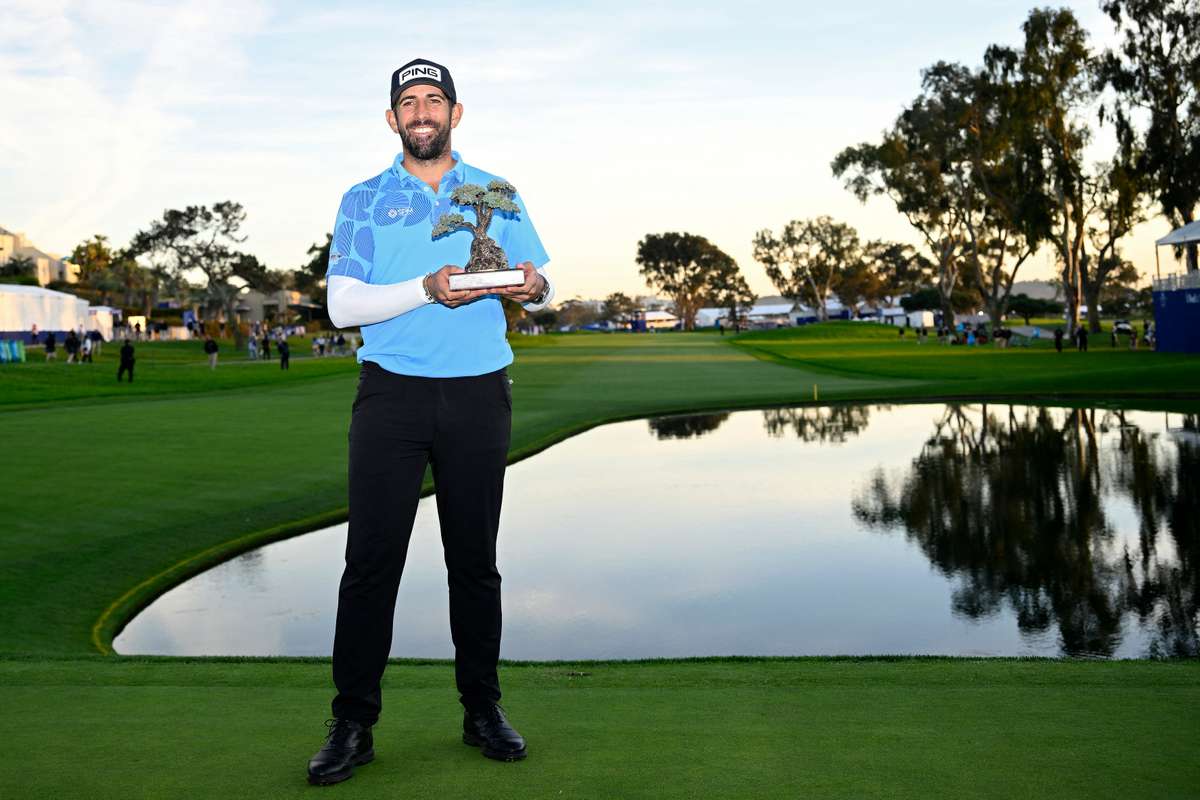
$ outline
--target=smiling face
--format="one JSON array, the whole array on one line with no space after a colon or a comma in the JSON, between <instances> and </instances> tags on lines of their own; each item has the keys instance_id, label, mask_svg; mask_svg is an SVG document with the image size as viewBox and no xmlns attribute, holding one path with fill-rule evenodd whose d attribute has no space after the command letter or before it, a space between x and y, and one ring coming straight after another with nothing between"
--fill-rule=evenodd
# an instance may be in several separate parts
<instances>
[{"instance_id":1,"label":"smiling face","mask_svg":"<svg viewBox=\"0 0 1200 800\"><path fill-rule=\"evenodd\" d=\"M392 130L400 135L406 156L425 161L437 159L450 153L450 131L457 126L462 114L462 104L451 104L438 86L417 84L407 88L400 95L393 110L388 110L387 119Z\"/></svg>"}]
</instances>

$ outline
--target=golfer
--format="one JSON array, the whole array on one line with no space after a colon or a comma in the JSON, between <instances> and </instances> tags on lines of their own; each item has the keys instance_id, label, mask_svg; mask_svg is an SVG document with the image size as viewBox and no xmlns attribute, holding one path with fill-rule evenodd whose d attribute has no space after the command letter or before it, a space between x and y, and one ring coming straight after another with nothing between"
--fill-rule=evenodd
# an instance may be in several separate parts
<instances>
[{"instance_id":1,"label":"golfer","mask_svg":"<svg viewBox=\"0 0 1200 800\"><path fill-rule=\"evenodd\" d=\"M308 764L308 781L317 785L342 781L374 757L372 730L382 708L380 683L389 653L397 594L426 465L432 466L449 588L450 630L455 649L456 684L464 711L462 739L490 758L511 761L526 757L526 744L498 704L501 696L497 673L501 636L501 578L496 566L496 545L511 419L511 390L506 368L512 361L501 298L506 297L535 312L549 303L554 290L540 269L549 261L519 195L514 198L520 213L495 213L488 233L524 273L524 284L501 289L452 291L447 280L467 263L473 234L465 229L433 240L432 228L443 213L473 213L451 203L451 191L465 183L485 185L499 178L467 164L451 146L451 133L464 114L447 67L419 58L392 73L387 123L401 138L402 150L389 168L345 192L336 218L327 271L329 315L336 328L360 326L364 343L356 354L361 366L349 430L349 526L333 646L333 679L337 689L325 744Z\"/></svg>"}]
</instances>

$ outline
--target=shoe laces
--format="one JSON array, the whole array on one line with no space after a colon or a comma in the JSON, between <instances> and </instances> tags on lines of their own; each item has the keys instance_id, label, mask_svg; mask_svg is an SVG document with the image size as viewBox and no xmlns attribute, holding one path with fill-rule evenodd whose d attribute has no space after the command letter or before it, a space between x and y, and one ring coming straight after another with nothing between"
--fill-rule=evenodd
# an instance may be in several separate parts
<instances>
[{"instance_id":1,"label":"shoe laces","mask_svg":"<svg viewBox=\"0 0 1200 800\"><path fill-rule=\"evenodd\" d=\"M324 739L329 740L337 734L348 735L352 729L350 724L350 720L335 718L325 720L324 725L328 729Z\"/></svg>"}]
</instances>

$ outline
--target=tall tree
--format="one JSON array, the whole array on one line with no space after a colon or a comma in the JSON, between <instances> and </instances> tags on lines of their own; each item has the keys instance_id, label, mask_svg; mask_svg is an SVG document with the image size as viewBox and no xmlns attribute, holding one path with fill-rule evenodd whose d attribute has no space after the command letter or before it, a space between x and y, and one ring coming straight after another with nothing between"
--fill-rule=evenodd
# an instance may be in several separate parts
<instances>
[{"instance_id":1,"label":"tall tree","mask_svg":"<svg viewBox=\"0 0 1200 800\"><path fill-rule=\"evenodd\" d=\"M828 216L821 216L811 220L794 220L786 224L778 236L767 229L758 232L753 239L753 257L763 265L771 281L785 297L802 302L817 311L818 320L828 319L827 300L845 271L862 260L862 247L855 229Z\"/></svg>"},{"instance_id":2,"label":"tall tree","mask_svg":"<svg viewBox=\"0 0 1200 800\"><path fill-rule=\"evenodd\" d=\"M871 273L878 284L876 299L892 304L896 302L900 296L914 292L930 284L933 278L933 264L924 255L908 244L878 240L871 240L863 247L862 267ZM862 299L871 299L864 294Z\"/></svg>"},{"instance_id":3,"label":"tall tree","mask_svg":"<svg viewBox=\"0 0 1200 800\"><path fill-rule=\"evenodd\" d=\"M994 327L1000 327L1019 268L1031 257L1050 230L1050 205L1044 190L1045 174L1033 131L1032 109L1017 70L1019 55L1009 47L990 46L985 53L983 67L972 72L956 65L940 65L928 71L926 89L954 99L947 104L964 109L962 140L971 166L963 175L958 196L969 241L970 281Z\"/></svg>"},{"instance_id":4,"label":"tall tree","mask_svg":"<svg viewBox=\"0 0 1200 800\"><path fill-rule=\"evenodd\" d=\"M129 249L130 254L136 256L147 255L160 258L159 267L180 280L197 271L203 274L207 281L205 289L209 302L221 310L234 335L236 349L242 348L244 339L236 320L236 300L243 287L260 285L265 277L266 268L254 257L236 248L246 240L240 231L246 216L243 207L236 202L224 201L211 206L189 206L183 210L167 209L163 216L135 235Z\"/></svg>"},{"instance_id":5,"label":"tall tree","mask_svg":"<svg viewBox=\"0 0 1200 800\"><path fill-rule=\"evenodd\" d=\"M1106 51L1100 61L1097 84L1115 89L1115 99L1104 110L1114 120L1119 141L1138 151L1136 170L1146 179L1163 215L1176 227L1193 222L1200 199L1200 11L1200 4L1193 0L1103 0L1100 7L1112 20L1121 39L1118 49ZM1197 246L1187 246L1187 271L1198 270Z\"/></svg>"},{"instance_id":6,"label":"tall tree","mask_svg":"<svg viewBox=\"0 0 1200 800\"><path fill-rule=\"evenodd\" d=\"M612 322L629 320L637 309L637 303L622 292L614 292L607 296L603 304L602 319Z\"/></svg>"},{"instance_id":7,"label":"tall tree","mask_svg":"<svg viewBox=\"0 0 1200 800\"><path fill-rule=\"evenodd\" d=\"M705 238L694 234L669 232L661 234L649 234L639 241L636 262L640 267L640 273L651 288L670 296L685 330L694 330L695 314L718 288L729 283L729 275L737 272L738 268L734 260Z\"/></svg>"},{"instance_id":8,"label":"tall tree","mask_svg":"<svg viewBox=\"0 0 1200 800\"><path fill-rule=\"evenodd\" d=\"M1082 295L1089 193L1083 152L1091 137L1086 115L1091 110L1095 97L1090 71L1092 62L1085 31L1070 10L1034 9L1023 25L1025 39L1018 66L1024 102L1028 104L1028 116L1047 178L1046 182L1051 211L1050 238L1057 252L1067 309L1069 333L1078 325Z\"/></svg>"},{"instance_id":9,"label":"tall tree","mask_svg":"<svg viewBox=\"0 0 1200 800\"><path fill-rule=\"evenodd\" d=\"M1084 265L1082 286L1084 299L1087 305L1089 330L1093 333L1100 333L1100 307L1110 282L1117 279L1128 280L1128 273L1123 271L1128 263L1122 258L1119 246L1120 241L1145 219L1141 181L1136 171L1130 167L1129 162L1118 155L1108 164L1096 165L1095 176L1090 185L1092 213L1087 230L1091 251Z\"/></svg>"},{"instance_id":10,"label":"tall tree","mask_svg":"<svg viewBox=\"0 0 1200 800\"><path fill-rule=\"evenodd\" d=\"M875 196L887 197L923 239L936 270L936 284L942 300L942 314L947 325L954 321L953 296L958 285L965 232L960 203L954 201L961 188L963 173L967 166L960 135L963 113L962 108L946 106L944 99L924 92L898 116L892 127L884 132L880 143L863 143L842 150L831 163L832 173L863 203Z\"/></svg>"},{"instance_id":11,"label":"tall tree","mask_svg":"<svg viewBox=\"0 0 1200 800\"><path fill-rule=\"evenodd\" d=\"M313 303L325 305L326 301L326 276L332 239L332 234L328 233L324 243L315 243L306 250L311 259L294 272L293 279L293 287L298 291L308 294Z\"/></svg>"},{"instance_id":12,"label":"tall tree","mask_svg":"<svg viewBox=\"0 0 1200 800\"><path fill-rule=\"evenodd\" d=\"M735 330L741 330L744 314L752 307L757 297L731 258L729 262L733 269L725 269L715 276L710 286L708 301L714 307L727 309Z\"/></svg>"},{"instance_id":13,"label":"tall tree","mask_svg":"<svg viewBox=\"0 0 1200 800\"><path fill-rule=\"evenodd\" d=\"M120 288L120 283L113 271L113 265L117 256L109 245L106 236L98 234L77 245L72 252L70 260L80 267L80 284L100 294L101 304L108 305L110 294Z\"/></svg>"}]
</instances>

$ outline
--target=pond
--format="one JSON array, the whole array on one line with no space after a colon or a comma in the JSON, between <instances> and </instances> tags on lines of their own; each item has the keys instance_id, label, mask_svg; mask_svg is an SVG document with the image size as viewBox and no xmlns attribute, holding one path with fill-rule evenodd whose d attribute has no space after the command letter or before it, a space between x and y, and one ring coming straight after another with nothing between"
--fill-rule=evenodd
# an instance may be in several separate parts
<instances>
[{"instance_id":1,"label":"pond","mask_svg":"<svg viewBox=\"0 0 1200 800\"><path fill-rule=\"evenodd\" d=\"M801 407L670 417L604 425L509 467L499 545L504 607L504 659L589 659L734 655L909 654L1134 657L1200 654L1200 434L1196 415L1028 406L938 405ZM113 643L122 654L326 655L330 654L346 528L340 525L249 551L166 592L126 626ZM434 501L421 500L394 619L393 656L452 658L445 579Z\"/></svg>"}]
</instances>

